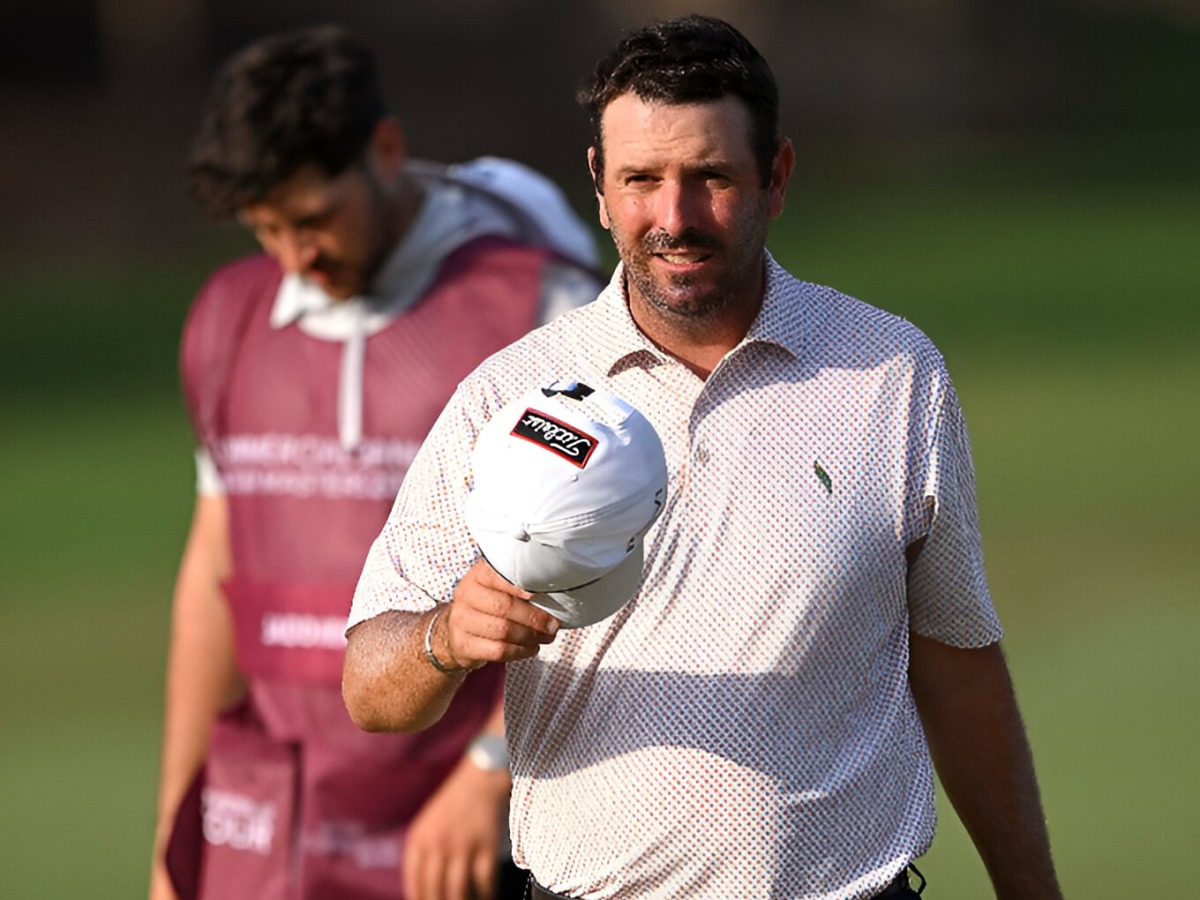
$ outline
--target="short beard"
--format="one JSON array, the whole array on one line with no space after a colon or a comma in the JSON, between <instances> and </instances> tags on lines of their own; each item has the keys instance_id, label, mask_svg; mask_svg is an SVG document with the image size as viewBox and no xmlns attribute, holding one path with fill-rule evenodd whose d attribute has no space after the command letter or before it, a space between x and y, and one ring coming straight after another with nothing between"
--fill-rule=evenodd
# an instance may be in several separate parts
<instances>
[{"instance_id":1,"label":"short beard","mask_svg":"<svg viewBox=\"0 0 1200 900\"><path fill-rule=\"evenodd\" d=\"M722 248L718 239L697 229L688 228L677 237L662 231L650 232L639 241L639 254L631 253L620 238L614 235L619 255L626 261L626 277L643 299L660 312L673 318L694 322L698 325L719 316L735 298L718 283L710 293L691 298L684 304L673 298L670 287L686 289L692 286L692 277L684 275L672 279L666 290L649 272L648 259L654 255L675 250L695 250L717 252Z\"/></svg>"},{"instance_id":2,"label":"short beard","mask_svg":"<svg viewBox=\"0 0 1200 900\"><path fill-rule=\"evenodd\" d=\"M369 218L367 244L361 265L355 274L359 282L356 295L369 295L375 287L376 279L402 235L400 206L395 192L379 180L369 166L364 165L361 170L365 178L368 190Z\"/></svg>"}]
</instances>

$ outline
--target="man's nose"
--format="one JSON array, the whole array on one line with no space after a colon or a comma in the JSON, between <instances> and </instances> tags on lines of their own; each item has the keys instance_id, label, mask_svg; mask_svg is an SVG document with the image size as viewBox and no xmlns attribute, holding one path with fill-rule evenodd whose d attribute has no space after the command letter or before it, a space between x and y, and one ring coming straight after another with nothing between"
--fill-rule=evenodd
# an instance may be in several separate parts
<instances>
[{"instance_id":1,"label":"man's nose","mask_svg":"<svg viewBox=\"0 0 1200 900\"><path fill-rule=\"evenodd\" d=\"M312 236L301 230L289 229L276 235L271 251L284 270L289 273L301 273L307 270L315 260L318 251Z\"/></svg>"},{"instance_id":2,"label":"man's nose","mask_svg":"<svg viewBox=\"0 0 1200 900\"><path fill-rule=\"evenodd\" d=\"M688 229L699 225L703 208L703 192L685 182L677 181L667 181L661 185L656 197L658 205L657 214L658 226L670 234L679 235Z\"/></svg>"}]
</instances>

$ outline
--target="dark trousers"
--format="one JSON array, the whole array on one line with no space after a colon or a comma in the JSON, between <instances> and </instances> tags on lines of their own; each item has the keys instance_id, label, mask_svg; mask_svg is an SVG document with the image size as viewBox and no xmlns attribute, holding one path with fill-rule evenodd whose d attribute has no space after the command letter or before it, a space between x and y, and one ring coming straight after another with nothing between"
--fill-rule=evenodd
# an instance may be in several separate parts
<instances>
[{"instance_id":1,"label":"dark trousers","mask_svg":"<svg viewBox=\"0 0 1200 900\"><path fill-rule=\"evenodd\" d=\"M510 860L500 863L498 870L498 876L495 900L526 900L528 893L529 885L532 880L528 872L520 868Z\"/></svg>"}]
</instances>

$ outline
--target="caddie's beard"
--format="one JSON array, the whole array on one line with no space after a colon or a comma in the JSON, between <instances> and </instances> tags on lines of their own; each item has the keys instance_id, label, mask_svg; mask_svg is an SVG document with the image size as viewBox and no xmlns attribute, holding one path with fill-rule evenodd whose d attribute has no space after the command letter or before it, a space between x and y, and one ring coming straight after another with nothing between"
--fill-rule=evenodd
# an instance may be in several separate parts
<instances>
[{"instance_id":1,"label":"caddie's beard","mask_svg":"<svg viewBox=\"0 0 1200 900\"><path fill-rule=\"evenodd\" d=\"M390 254L402 236L401 212L395 189L391 190L378 179L368 167L365 171L369 192L369 230L367 252L358 274L358 292L368 293L373 286L376 278Z\"/></svg>"}]
</instances>

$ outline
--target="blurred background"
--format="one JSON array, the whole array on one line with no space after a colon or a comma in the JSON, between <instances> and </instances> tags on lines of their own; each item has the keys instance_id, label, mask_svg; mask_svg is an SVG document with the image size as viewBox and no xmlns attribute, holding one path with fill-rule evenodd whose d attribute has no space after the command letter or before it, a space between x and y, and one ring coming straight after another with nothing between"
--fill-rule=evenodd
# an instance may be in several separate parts
<instances>
[{"instance_id":1,"label":"blurred background","mask_svg":"<svg viewBox=\"0 0 1200 900\"><path fill-rule=\"evenodd\" d=\"M1200 833L1197 711L1200 466L1197 387L1200 382L1200 6L1193 0L695 0L442 0L438 3L192 0L2 0L0 26L0 375L0 896L19 898L128 898L143 895L152 830L169 600L192 500L191 438L177 387L176 343L189 300L208 270L253 245L236 227L207 224L184 196L181 167L208 81L220 59L248 40L281 28L334 20L359 28L377 51L414 155L453 161L484 153L510 155L554 175L588 219L594 218L584 163L588 130L572 99L575 85L624 28L689 10L720 14L742 28L770 61L782 86L784 131L797 140L799 163L785 212L768 244L792 271L913 319L947 355L973 433L988 567L1037 761L1066 895L1100 898L1177 893L1194 880L1185 864ZM922 864L934 899L988 897L985 876L950 808L943 803L940 837Z\"/></svg>"}]
</instances>

